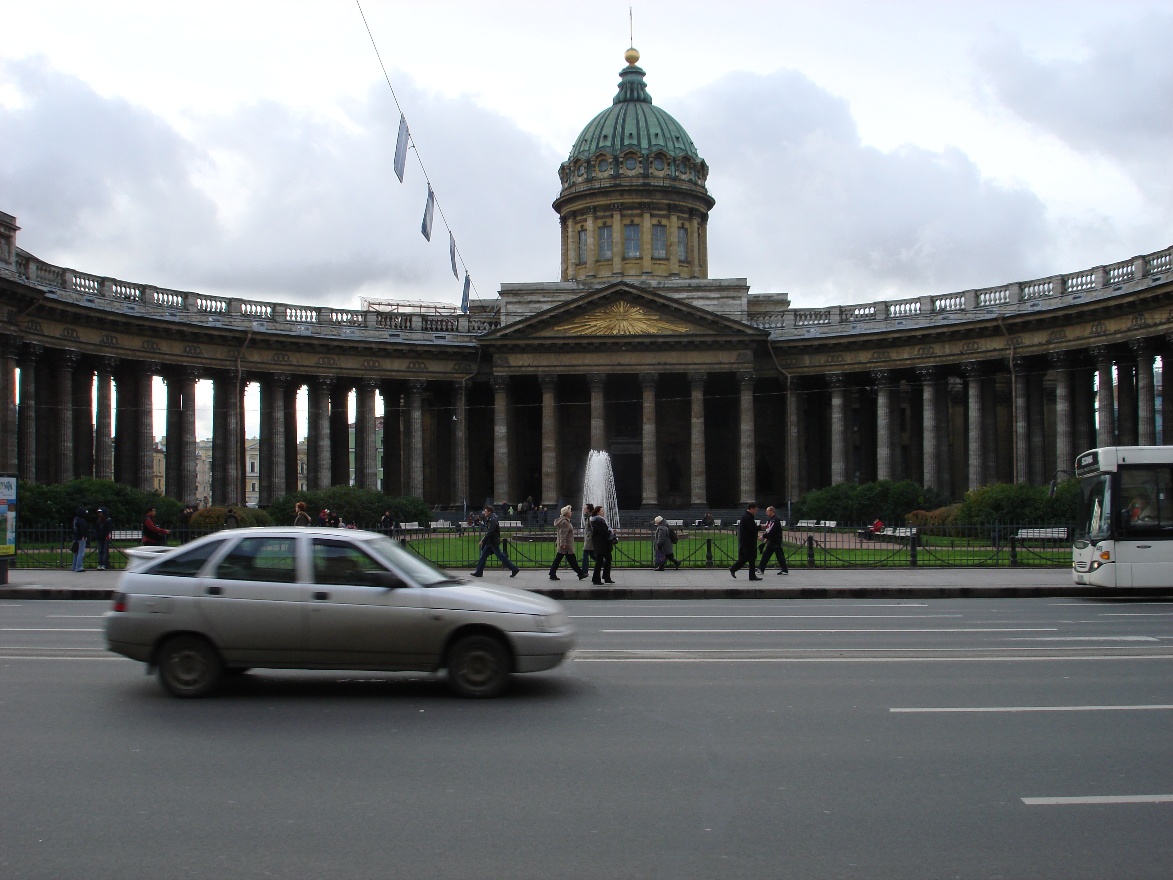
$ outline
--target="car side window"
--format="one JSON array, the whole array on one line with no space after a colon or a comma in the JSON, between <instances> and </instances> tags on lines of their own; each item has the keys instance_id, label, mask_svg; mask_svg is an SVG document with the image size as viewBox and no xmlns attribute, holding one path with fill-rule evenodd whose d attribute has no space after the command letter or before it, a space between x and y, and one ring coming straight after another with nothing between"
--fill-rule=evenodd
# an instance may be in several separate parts
<instances>
[{"instance_id":1,"label":"car side window","mask_svg":"<svg viewBox=\"0 0 1173 880\"><path fill-rule=\"evenodd\" d=\"M291 537L253 537L242 539L217 565L214 576L219 579L225 579L287 583L295 582L295 539Z\"/></svg>"},{"instance_id":2,"label":"car side window","mask_svg":"<svg viewBox=\"0 0 1173 880\"><path fill-rule=\"evenodd\" d=\"M378 586L374 573L388 571L384 566L360 549L346 542L334 541L327 539L314 539L313 550L314 581L318 584L367 586Z\"/></svg>"},{"instance_id":3,"label":"car side window","mask_svg":"<svg viewBox=\"0 0 1173 880\"><path fill-rule=\"evenodd\" d=\"M165 575L181 577L196 577L210 557L216 553L223 545L223 541L211 541L187 550L177 550L167 554L160 562L147 569L144 573L152 575Z\"/></svg>"}]
</instances>

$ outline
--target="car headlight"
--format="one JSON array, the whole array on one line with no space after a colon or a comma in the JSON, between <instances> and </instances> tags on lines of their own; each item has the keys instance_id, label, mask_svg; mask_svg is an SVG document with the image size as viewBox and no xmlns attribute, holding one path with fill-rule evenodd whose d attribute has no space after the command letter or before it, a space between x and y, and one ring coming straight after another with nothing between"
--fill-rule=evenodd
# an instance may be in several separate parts
<instances>
[{"instance_id":1,"label":"car headlight","mask_svg":"<svg viewBox=\"0 0 1173 880\"><path fill-rule=\"evenodd\" d=\"M564 611L559 611L548 614L540 615L533 615L536 629L542 632L554 632L562 629L569 625L569 615Z\"/></svg>"}]
</instances>

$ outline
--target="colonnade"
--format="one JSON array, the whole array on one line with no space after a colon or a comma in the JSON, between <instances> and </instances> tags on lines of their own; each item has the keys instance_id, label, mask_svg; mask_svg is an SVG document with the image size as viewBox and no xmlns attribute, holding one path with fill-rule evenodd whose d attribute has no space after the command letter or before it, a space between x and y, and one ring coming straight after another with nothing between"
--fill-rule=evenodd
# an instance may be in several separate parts
<instances>
[{"instance_id":1,"label":"colonnade","mask_svg":"<svg viewBox=\"0 0 1173 880\"><path fill-rule=\"evenodd\" d=\"M1171 339L1157 335L1118 345L1056 351L1040 356L777 377L745 372L491 374L487 380L315 376L206 370L199 367L97 357L9 338L0 347L0 468L30 482L59 482L80 476L104 477L149 490L154 482L153 377L166 382L166 494L181 500L196 498L196 382L212 381L212 503L239 504L244 499L245 463L244 392L250 382L260 386L260 505L298 486L297 394L308 388L308 484L311 489L347 484L422 497L430 504L454 508L486 498L512 502L529 495L550 506L575 497L587 449L612 450L614 460L629 461L623 506L688 508L731 507L756 499L778 503L831 483L908 478L957 498L968 489L998 481L1041 483L1071 470L1075 454L1092 446L1173 442L1173 402L1156 381L1156 358L1170 352ZM350 426L349 393L355 393L355 420ZM381 433L376 424L380 396L384 414Z\"/></svg>"}]
</instances>

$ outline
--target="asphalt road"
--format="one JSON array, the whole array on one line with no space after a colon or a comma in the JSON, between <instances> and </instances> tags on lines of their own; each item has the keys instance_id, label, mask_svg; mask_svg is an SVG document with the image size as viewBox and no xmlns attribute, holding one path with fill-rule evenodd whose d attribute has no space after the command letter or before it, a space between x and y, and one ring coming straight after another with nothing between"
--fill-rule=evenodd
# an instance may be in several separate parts
<instances>
[{"instance_id":1,"label":"asphalt road","mask_svg":"<svg viewBox=\"0 0 1173 880\"><path fill-rule=\"evenodd\" d=\"M567 603L581 630L580 651L559 670L519 678L506 698L488 702L459 701L433 676L256 672L204 701L171 700L137 664L102 651L99 602L0 602L0 877L9 878L813 878L1168 878L1173 863L1173 603L1058 599L585 602Z\"/></svg>"}]
</instances>

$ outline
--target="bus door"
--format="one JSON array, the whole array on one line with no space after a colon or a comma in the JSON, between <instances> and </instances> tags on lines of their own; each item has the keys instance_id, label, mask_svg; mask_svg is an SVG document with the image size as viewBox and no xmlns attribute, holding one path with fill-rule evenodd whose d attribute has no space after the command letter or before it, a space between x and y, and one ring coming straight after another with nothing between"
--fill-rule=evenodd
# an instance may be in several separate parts
<instances>
[{"instance_id":1,"label":"bus door","mask_svg":"<svg viewBox=\"0 0 1173 880\"><path fill-rule=\"evenodd\" d=\"M1119 470L1120 502L1126 506L1118 511L1119 521L1118 538L1115 544L1117 587L1152 587L1173 585L1173 467L1166 465L1137 466L1122 466Z\"/></svg>"}]
</instances>

